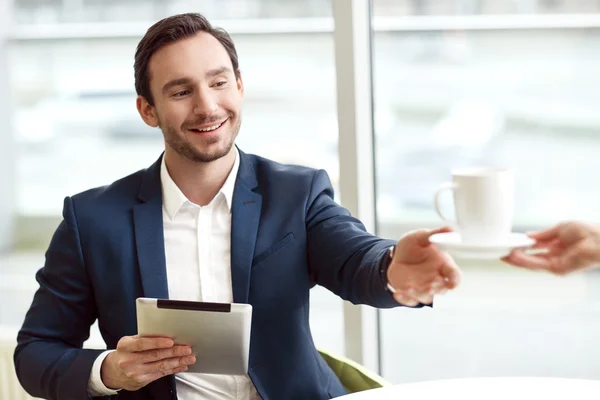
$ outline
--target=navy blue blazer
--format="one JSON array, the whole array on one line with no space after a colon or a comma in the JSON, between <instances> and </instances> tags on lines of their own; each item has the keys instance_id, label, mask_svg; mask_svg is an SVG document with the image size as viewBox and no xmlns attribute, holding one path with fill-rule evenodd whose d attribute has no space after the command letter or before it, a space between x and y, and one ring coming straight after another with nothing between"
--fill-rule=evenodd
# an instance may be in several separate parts
<instances>
[{"instance_id":1,"label":"navy blue blazer","mask_svg":"<svg viewBox=\"0 0 600 400\"><path fill-rule=\"evenodd\" d=\"M385 308L398 305L385 289L377 269L392 241L381 239L366 232L364 226L333 200L333 191L327 174L322 170L282 165L260 157L240 152L240 165L232 200L231 265L234 303L250 303L253 307L249 364L249 375L264 400L327 399L345 394L345 390L315 348L309 327L309 289L318 283L349 302ZM93 362L102 350L81 349L96 318L107 348L114 349L122 336L137 334L135 299L139 297L168 298L168 292L163 235L160 159L149 168L139 171L108 186L90 190L65 199L62 221L51 240L44 265L36 275L39 286L20 332L14 358L17 374L22 385L33 396L59 400L84 399ZM117 397L122 400L167 399L176 397L174 377L168 375L135 392L121 391Z\"/></svg>"}]
</instances>

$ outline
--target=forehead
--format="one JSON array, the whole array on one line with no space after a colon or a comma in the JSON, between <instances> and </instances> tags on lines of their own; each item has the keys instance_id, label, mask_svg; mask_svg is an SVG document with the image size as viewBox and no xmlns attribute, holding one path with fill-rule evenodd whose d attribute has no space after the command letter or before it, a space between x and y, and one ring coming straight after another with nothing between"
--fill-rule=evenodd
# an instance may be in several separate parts
<instances>
[{"instance_id":1,"label":"forehead","mask_svg":"<svg viewBox=\"0 0 600 400\"><path fill-rule=\"evenodd\" d=\"M213 36L206 32L199 32L194 36L173 42L162 47L153 54L148 65L151 86L158 87L171 80L184 77L197 78L204 77L205 72L221 66L228 66L232 68L231 61L227 52L223 45Z\"/></svg>"}]
</instances>

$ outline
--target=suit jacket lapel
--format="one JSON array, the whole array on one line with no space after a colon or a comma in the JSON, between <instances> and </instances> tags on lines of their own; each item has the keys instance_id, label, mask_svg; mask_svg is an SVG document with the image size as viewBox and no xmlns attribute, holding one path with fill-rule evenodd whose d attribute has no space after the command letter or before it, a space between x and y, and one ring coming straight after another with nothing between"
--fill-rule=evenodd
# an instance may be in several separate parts
<instances>
[{"instance_id":1,"label":"suit jacket lapel","mask_svg":"<svg viewBox=\"0 0 600 400\"><path fill-rule=\"evenodd\" d=\"M231 249L231 266L233 293L233 299L235 303L248 303L248 298L251 266L252 262L261 212L262 196L255 191L258 185L254 165L248 156L240 151L240 165L234 189L232 204Z\"/></svg>"},{"instance_id":2,"label":"suit jacket lapel","mask_svg":"<svg viewBox=\"0 0 600 400\"><path fill-rule=\"evenodd\" d=\"M168 298L168 286L166 268L162 214L162 193L160 179L160 169L162 156L144 173L138 198L143 202L135 206L133 212L136 247L143 289L145 297L158 298Z\"/></svg>"}]
</instances>

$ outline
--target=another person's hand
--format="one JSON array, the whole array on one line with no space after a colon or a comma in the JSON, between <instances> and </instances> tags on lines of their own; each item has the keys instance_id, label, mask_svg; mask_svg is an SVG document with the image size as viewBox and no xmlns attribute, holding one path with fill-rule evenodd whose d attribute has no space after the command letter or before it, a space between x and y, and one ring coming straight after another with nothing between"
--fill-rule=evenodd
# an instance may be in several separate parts
<instances>
[{"instance_id":1,"label":"another person's hand","mask_svg":"<svg viewBox=\"0 0 600 400\"><path fill-rule=\"evenodd\" d=\"M431 304L434 295L443 293L456 287L460 283L461 272L453 260L448 254L429 242L429 237L433 234L452 231L448 226L434 230L418 230L407 233L398 241L388 272L388 281L395 290L394 297L400 304L407 306L415 306L420 303L425 304Z\"/></svg>"},{"instance_id":2,"label":"another person's hand","mask_svg":"<svg viewBox=\"0 0 600 400\"><path fill-rule=\"evenodd\" d=\"M142 338L137 336L125 336L118 341L117 350L109 354L102 363L101 372L102 381L106 387L113 389L124 389L130 391L135 391L164 376L186 371L189 365L194 364L196 360L189 346L181 345L175 345L172 339L156 337L150 338L146 337Z\"/></svg>"},{"instance_id":3,"label":"another person's hand","mask_svg":"<svg viewBox=\"0 0 600 400\"><path fill-rule=\"evenodd\" d=\"M522 250L516 250L502 260L512 265L534 270L545 270L554 274L563 275L593 267L600 262L600 226L579 222L564 222L546 230L528 234L537 241L532 248L544 251L536 254L528 254Z\"/></svg>"}]
</instances>

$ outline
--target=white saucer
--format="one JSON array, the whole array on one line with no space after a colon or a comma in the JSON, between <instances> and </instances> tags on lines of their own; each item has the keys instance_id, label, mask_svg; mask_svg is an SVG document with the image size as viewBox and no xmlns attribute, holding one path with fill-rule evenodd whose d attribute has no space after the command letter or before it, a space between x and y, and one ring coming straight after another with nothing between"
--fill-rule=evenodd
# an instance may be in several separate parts
<instances>
[{"instance_id":1,"label":"white saucer","mask_svg":"<svg viewBox=\"0 0 600 400\"><path fill-rule=\"evenodd\" d=\"M511 233L503 242L496 244L463 243L459 232L450 232L446 233L441 233L433 235L428 239L433 243L453 256L458 258L469 259L483 259L488 260L501 258L507 255L513 250L521 248L527 248L533 245L535 241L523 233Z\"/></svg>"}]
</instances>

